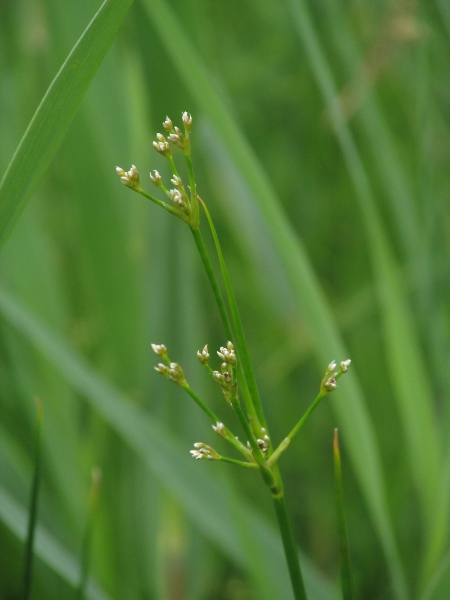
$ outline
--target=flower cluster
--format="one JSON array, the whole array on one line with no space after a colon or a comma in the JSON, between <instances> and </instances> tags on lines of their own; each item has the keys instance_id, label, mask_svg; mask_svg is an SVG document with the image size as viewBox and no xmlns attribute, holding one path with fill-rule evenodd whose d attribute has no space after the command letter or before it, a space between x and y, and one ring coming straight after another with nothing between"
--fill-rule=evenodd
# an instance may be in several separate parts
<instances>
[{"instance_id":1,"label":"flower cluster","mask_svg":"<svg viewBox=\"0 0 450 600\"><path fill-rule=\"evenodd\" d=\"M337 381L341 376L347 372L351 361L350 359L346 359L348 360L341 361L339 366L339 370L336 372L337 365L334 359L328 366L324 376L321 382L320 391L324 394L335 390L337 386Z\"/></svg>"},{"instance_id":2,"label":"flower cluster","mask_svg":"<svg viewBox=\"0 0 450 600\"><path fill-rule=\"evenodd\" d=\"M135 165L132 165L129 171L125 171L120 167L116 167L116 171L120 178L123 184L132 189L136 191L140 191L140 180L138 171Z\"/></svg>"},{"instance_id":3,"label":"flower cluster","mask_svg":"<svg viewBox=\"0 0 450 600\"><path fill-rule=\"evenodd\" d=\"M157 132L153 145L154 149L168 160L172 173L171 183L175 187L168 189L164 186L162 177L158 171L154 170L150 172L150 181L163 192L170 201L170 204L162 201L141 189L138 169L133 165L128 172L120 167L116 167L116 171L124 185L138 192L188 223L193 227L198 226L198 199L196 193L190 150L190 135L192 127L192 116L186 112L182 112L182 118L184 132L173 124L170 118L166 117L163 125L166 135ZM185 156L189 173L189 186L185 186L178 173L172 154L172 145L180 148Z\"/></svg>"},{"instance_id":4,"label":"flower cluster","mask_svg":"<svg viewBox=\"0 0 450 600\"><path fill-rule=\"evenodd\" d=\"M190 451L191 455L196 459L221 460L220 455L210 446L201 442L193 444L195 449Z\"/></svg>"}]
</instances>

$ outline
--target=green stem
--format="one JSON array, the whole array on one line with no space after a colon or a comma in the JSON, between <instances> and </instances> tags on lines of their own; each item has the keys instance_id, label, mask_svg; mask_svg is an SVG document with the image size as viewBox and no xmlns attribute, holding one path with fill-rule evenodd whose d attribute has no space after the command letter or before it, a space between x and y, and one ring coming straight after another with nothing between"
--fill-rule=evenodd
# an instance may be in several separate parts
<instances>
[{"instance_id":1,"label":"green stem","mask_svg":"<svg viewBox=\"0 0 450 600\"><path fill-rule=\"evenodd\" d=\"M101 470L98 468L93 468L91 475L91 485L88 504L88 518L82 544L81 559L81 574L79 583L76 592L76 600L83 600L86 596L86 591L89 571L91 551L91 543L94 524L95 512L98 502L101 479Z\"/></svg>"},{"instance_id":2,"label":"green stem","mask_svg":"<svg viewBox=\"0 0 450 600\"><path fill-rule=\"evenodd\" d=\"M209 281L212 288L224 327L227 335L230 341L234 341L234 335L232 329L230 320L228 315L223 297L206 248L202 235L199 228L191 228L192 233Z\"/></svg>"},{"instance_id":3,"label":"green stem","mask_svg":"<svg viewBox=\"0 0 450 600\"><path fill-rule=\"evenodd\" d=\"M339 537L339 550L342 594L343 600L353 600L353 592L351 572L351 562L350 557L348 533L345 514L342 475L341 463L339 445L338 431L336 428L334 431L333 451L334 459L334 469L337 505Z\"/></svg>"},{"instance_id":4,"label":"green stem","mask_svg":"<svg viewBox=\"0 0 450 600\"><path fill-rule=\"evenodd\" d=\"M199 224L199 210L195 179L192 160L190 154L185 154L185 157L188 168L190 190L191 206L191 226L197 228L198 228Z\"/></svg>"},{"instance_id":5,"label":"green stem","mask_svg":"<svg viewBox=\"0 0 450 600\"><path fill-rule=\"evenodd\" d=\"M304 585L299 561L298 552L287 511L283 488L278 495L272 495L278 522L289 572L295 600L307 600L307 597Z\"/></svg>"},{"instance_id":6,"label":"green stem","mask_svg":"<svg viewBox=\"0 0 450 600\"><path fill-rule=\"evenodd\" d=\"M25 550L24 565L24 587L23 600L28 600L30 595L32 576L33 551L34 539L37 522L37 508L41 469L41 436L43 413L41 400L36 397L37 419L34 450L34 470L32 487L30 504L28 528Z\"/></svg>"},{"instance_id":7,"label":"green stem","mask_svg":"<svg viewBox=\"0 0 450 600\"><path fill-rule=\"evenodd\" d=\"M226 333L230 341L235 342L235 338L224 300L208 253L201 233L198 228L191 228L192 233L199 253L215 297ZM251 422L258 422L257 416L251 398L248 388L244 372L240 361L238 361L237 369L240 376L240 393L244 401L247 413Z\"/></svg>"},{"instance_id":8,"label":"green stem","mask_svg":"<svg viewBox=\"0 0 450 600\"><path fill-rule=\"evenodd\" d=\"M221 462L227 462L234 465L249 469L258 470L259 468L257 464L255 463L245 462L230 458L221 456L220 459Z\"/></svg>"},{"instance_id":9,"label":"green stem","mask_svg":"<svg viewBox=\"0 0 450 600\"><path fill-rule=\"evenodd\" d=\"M270 468L268 468L263 454L258 445L257 441L243 412L238 399L236 398L231 398L232 405L234 410L237 415L250 443L252 450L252 458L257 462L262 477L267 486L272 490L276 489L279 483Z\"/></svg>"},{"instance_id":10,"label":"green stem","mask_svg":"<svg viewBox=\"0 0 450 600\"><path fill-rule=\"evenodd\" d=\"M316 398L293 429L291 431L288 435L280 444L272 454L268 460L267 463L271 466L276 463L276 462L289 446L291 441L303 426L325 395L327 395L327 392L320 392Z\"/></svg>"},{"instance_id":11,"label":"green stem","mask_svg":"<svg viewBox=\"0 0 450 600\"><path fill-rule=\"evenodd\" d=\"M201 409L206 413L213 423L219 422L220 420L216 415L201 399L192 389L187 382L181 386Z\"/></svg>"},{"instance_id":12,"label":"green stem","mask_svg":"<svg viewBox=\"0 0 450 600\"><path fill-rule=\"evenodd\" d=\"M220 420L214 412L207 406L190 386L187 382L181 386L202 410L204 411L214 424L220 423ZM225 435L221 437L223 437L248 459L253 459L253 457L248 449L245 445L241 443L228 428L224 426Z\"/></svg>"},{"instance_id":13,"label":"green stem","mask_svg":"<svg viewBox=\"0 0 450 600\"><path fill-rule=\"evenodd\" d=\"M252 402L253 409L250 414L255 412L260 426L264 427L267 431L267 426L263 412L262 405L256 380L250 358L247 345L242 323L236 300L222 252L220 244L212 219L204 202L200 200L206 215L213 237L225 285L228 300L233 322L235 329L239 352L243 370Z\"/></svg>"},{"instance_id":14,"label":"green stem","mask_svg":"<svg viewBox=\"0 0 450 600\"><path fill-rule=\"evenodd\" d=\"M181 211L175 207L168 204L164 202L152 195L147 192L141 188L137 188L135 191L164 209L186 222L189 223L189 216L185 214Z\"/></svg>"}]
</instances>

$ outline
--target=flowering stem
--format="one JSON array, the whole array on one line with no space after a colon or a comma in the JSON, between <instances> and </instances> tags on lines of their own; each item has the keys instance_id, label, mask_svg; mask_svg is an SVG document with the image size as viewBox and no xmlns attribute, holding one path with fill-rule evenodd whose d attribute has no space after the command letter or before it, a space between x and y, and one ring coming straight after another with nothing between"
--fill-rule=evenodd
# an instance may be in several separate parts
<instances>
[{"instance_id":1,"label":"flowering stem","mask_svg":"<svg viewBox=\"0 0 450 600\"><path fill-rule=\"evenodd\" d=\"M219 460L222 462L227 462L231 464L239 466L245 468L254 470L259 468L257 464L253 462L253 463L241 461L227 457L225 457L221 456Z\"/></svg>"},{"instance_id":2,"label":"flowering stem","mask_svg":"<svg viewBox=\"0 0 450 600\"><path fill-rule=\"evenodd\" d=\"M41 438L43 414L42 401L36 397L37 420L34 445L34 469L29 514L28 528L25 547L23 583L23 599L27 600L30 596L32 577L33 553L34 540L37 522L37 513L38 495L41 476Z\"/></svg>"},{"instance_id":3,"label":"flowering stem","mask_svg":"<svg viewBox=\"0 0 450 600\"><path fill-rule=\"evenodd\" d=\"M201 233L199 229L190 227L199 253L215 297L226 333L230 341L234 341L235 338L229 317L223 297L208 253ZM241 394L244 400L247 413L251 422L258 422L257 415L248 390L246 383L245 373L239 360L237 368L242 377L240 384Z\"/></svg>"},{"instance_id":4,"label":"flowering stem","mask_svg":"<svg viewBox=\"0 0 450 600\"><path fill-rule=\"evenodd\" d=\"M197 193L192 160L190 154L186 154L185 157L188 168L190 190L191 204L191 227L198 227L199 223L199 210Z\"/></svg>"},{"instance_id":5,"label":"flowering stem","mask_svg":"<svg viewBox=\"0 0 450 600\"><path fill-rule=\"evenodd\" d=\"M174 207L164 202L150 194L141 188L136 189L136 191L146 198L178 217L187 222L188 222L188 217Z\"/></svg>"},{"instance_id":6,"label":"flowering stem","mask_svg":"<svg viewBox=\"0 0 450 600\"><path fill-rule=\"evenodd\" d=\"M304 586L299 560L297 547L294 538L287 510L283 488L282 488L278 495L273 495L273 500L286 558L295 600L307 600L306 592Z\"/></svg>"},{"instance_id":7,"label":"flowering stem","mask_svg":"<svg viewBox=\"0 0 450 600\"><path fill-rule=\"evenodd\" d=\"M187 382L181 386L196 403L208 416L214 424L218 423L220 420L215 414L201 399L192 389ZM251 454L248 448L238 440L230 430L224 426L225 435L222 436L236 448L240 452L248 458L252 458Z\"/></svg>"},{"instance_id":8,"label":"flowering stem","mask_svg":"<svg viewBox=\"0 0 450 600\"><path fill-rule=\"evenodd\" d=\"M338 514L339 540L340 570L341 572L341 587L343 600L353 600L352 573L349 547L349 543L344 504L343 485L340 453L339 444L338 430L335 428L334 433L333 447L335 480L337 508Z\"/></svg>"},{"instance_id":9,"label":"flowering stem","mask_svg":"<svg viewBox=\"0 0 450 600\"><path fill-rule=\"evenodd\" d=\"M292 440L302 427L311 415L320 402L327 393L321 391L296 425L276 449L267 461L270 466L276 463L279 458L289 446Z\"/></svg>"},{"instance_id":10,"label":"flowering stem","mask_svg":"<svg viewBox=\"0 0 450 600\"><path fill-rule=\"evenodd\" d=\"M207 275L215 297L226 333L230 341L234 341L234 335L232 329L231 324L222 294L208 254L206 248L203 238L199 228L191 228L191 231Z\"/></svg>"},{"instance_id":11,"label":"flowering stem","mask_svg":"<svg viewBox=\"0 0 450 600\"><path fill-rule=\"evenodd\" d=\"M206 413L213 423L219 422L219 418L215 414L201 399L192 389L187 382L181 386L202 410Z\"/></svg>"},{"instance_id":12,"label":"flowering stem","mask_svg":"<svg viewBox=\"0 0 450 600\"><path fill-rule=\"evenodd\" d=\"M252 406L252 413L255 412L260 426L267 428L260 397L249 354L241 319L236 300L218 238L212 219L204 202L199 198L206 215L213 237L224 281L231 314L236 332L236 336L246 382L250 393Z\"/></svg>"}]
</instances>

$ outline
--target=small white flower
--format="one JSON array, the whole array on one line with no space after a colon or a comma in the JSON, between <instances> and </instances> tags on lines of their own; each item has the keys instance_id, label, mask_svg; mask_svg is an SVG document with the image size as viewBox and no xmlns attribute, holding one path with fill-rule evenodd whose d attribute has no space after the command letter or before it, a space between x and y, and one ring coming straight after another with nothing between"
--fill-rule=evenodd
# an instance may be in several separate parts
<instances>
[{"instance_id":1,"label":"small white flower","mask_svg":"<svg viewBox=\"0 0 450 600\"><path fill-rule=\"evenodd\" d=\"M192 116L186 111L182 113L182 121L185 128L188 132L191 129L192 125Z\"/></svg>"},{"instance_id":2,"label":"small white flower","mask_svg":"<svg viewBox=\"0 0 450 600\"><path fill-rule=\"evenodd\" d=\"M171 120L167 115L166 118L164 122L163 123L163 128L167 131L169 132L173 130L173 124Z\"/></svg>"},{"instance_id":3,"label":"small white flower","mask_svg":"<svg viewBox=\"0 0 450 600\"><path fill-rule=\"evenodd\" d=\"M215 426L214 424L212 427L215 432L222 437L226 437L226 432L224 424L220 422L217 422Z\"/></svg>"},{"instance_id":4,"label":"small white flower","mask_svg":"<svg viewBox=\"0 0 450 600\"><path fill-rule=\"evenodd\" d=\"M340 365L340 369L341 373L346 373L348 370L349 366L351 362L351 359L347 359L347 360L341 362Z\"/></svg>"},{"instance_id":5,"label":"small white flower","mask_svg":"<svg viewBox=\"0 0 450 600\"><path fill-rule=\"evenodd\" d=\"M195 449L190 451L191 454L196 460L200 459L215 460L220 460L220 455L210 446L204 443L195 443L194 446Z\"/></svg>"},{"instance_id":6,"label":"small white flower","mask_svg":"<svg viewBox=\"0 0 450 600\"><path fill-rule=\"evenodd\" d=\"M136 189L139 188L139 174L137 169L135 165L133 165L128 172L124 171L121 167L116 167L116 171L120 178L123 184L132 189Z\"/></svg>"},{"instance_id":7,"label":"small white flower","mask_svg":"<svg viewBox=\"0 0 450 600\"><path fill-rule=\"evenodd\" d=\"M161 187L162 185L162 178L158 171L156 170L152 170L154 171L150 172L150 178L154 185L158 186L156 187Z\"/></svg>"},{"instance_id":8,"label":"small white flower","mask_svg":"<svg viewBox=\"0 0 450 600\"><path fill-rule=\"evenodd\" d=\"M151 346L156 355L160 357L167 357L167 349L165 345L161 344L153 344L152 342Z\"/></svg>"},{"instance_id":9,"label":"small white flower","mask_svg":"<svg viewBox=\"0 0 450 600\"><path fill-rule=\"evenodd\" d=\"M209 346L205 345L202 351L197 351L197 356L201 364L204 365L208 364L210 357L208 350L208 347Z\"/></svg>"}]
</instances>

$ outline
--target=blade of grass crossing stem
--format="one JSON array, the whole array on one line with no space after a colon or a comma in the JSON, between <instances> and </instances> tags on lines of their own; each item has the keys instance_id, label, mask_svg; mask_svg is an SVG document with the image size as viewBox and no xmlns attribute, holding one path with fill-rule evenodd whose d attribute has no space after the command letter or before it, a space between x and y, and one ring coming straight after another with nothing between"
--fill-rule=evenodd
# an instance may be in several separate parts
<instances>
[{"instance_id":1,"label":"blade of grass crossing stem","mask_svg":"<svg viewBox=\"0 0 450 600\"><path fill-rule=\"evenodd\" d=\"M51 84L35 113L14 155L0 184L0 248L4 243L31 195L34 191L63 139L84 95L117 33L133 0L106 0L102 5L72 50Z\"/></svg>"},{"instance_id":2,"label":"blade of grass crossing stem","mask_svg":"<svg viewBox=\"0 0 450 600\"><path fill-rule=\"evenodd\" d=\"M322 291L298 237L285 217L281 205L264 169L259 164L251 148L239 129L235 120L200 59L185 32L168 5L160 0L142 2L150 19L159 32L161 40L185 84L194 98L213 124L229 153L248 183L272 234L273 242L283 264L295 295L315 335L318 358L321 364L328 364L331 356L343 356L347 354L344 345ZM365 406L363 396L355 376L351 374L347 380L346 405L333 402L333 408L338 413L341 424L345 429L345 438L350 450L350 456L381 541L393 579L397 598L408 599L404 574L392 527L385 495L385 485L381 469L381 462L370 417Z\"/></svg>"},{"instance_id":3,"label":"blade of grass crossing stem","mask_svg":"<svg viewBox=\"0 0 450 600\"><path fill-rule=\"evenodd\" d=\"M334 461L334 473L336 493L337 514L338 518L339 544L339 553L341 578L342 600L353 600L352 574L348 534L345 514L343 488L341 462L339 444L338 430L335 428L334 435L333 449Z\"/></svg>"},{"instance_id":4,"label":"blade of grass crossing stem","mask_svg":"<svg viewBox=\"0 0 450 600\"><path fill-rule=\"evenodd\" d=\"M218 487L211 484L211 475L198 470L191 459L168 430L148 414L134 408L117 389L99 376L75 353L56 336L48 331L14 299L4 290L0 288L0 311L5 319L33 345L37 347L58 370L136 453L146 465L182 503L184 508L203 533L221 547L224 552L245 570L250 569L249 564L254 558L244 553L229 506L229 500ZM266 549L266 571L264 580L269 575L274 579L273 584L280 592L280 597L288 599L292 596L279 536L258 517L254 509L246 506L241 498L236 498L246 519L251 523L252 534ZM311 567L308 562L308 571L305 575L305 580L310 581L315 591L314 600L335 600L335 595L331 587L315 573L309 573ZM203 502L205 493L212 500L208 503ZM258 568L255 564L250 570L256 574Z\"/></svg>"},{"instance_id":5,"label":"blade of grass crossing stem","mask_svg":"<svg viewBox=\"0 0 450 600\"><path fill-rule=\"evenodd\" d=\"M91 485L88 503L88 516L85 533L84 533L81 556L81 572L80 581L77 589L76 596L76 600L84 600L86 597L86 593L90 561L91 543L96 510L98 502L101 480L101 470L97 467L92 469L91 478Z\"/></svg>"},{"instance_id":6,"label":"blade of grass crossing stem","mask_svg":"<svg viewBox=\"0 0 450 600\"><path fill-rule=\"evenodd\" d=\"M303 0L290 0L291 12L302 42L307 50L306 54L311 62L311 67L330 111L330 115L359 200L362 217L366 226L368 246L371 256L379 300L382 311L385 338L387 342L388 365L395 388L398 407L405 430L411 469L420 499L426 528L432 524L434 519L434 504L441 469L440 460L440 438L434 413L431 389L425 370L417 335L415 322L411 315L405 292L401 284L393 254L387 239L370 185L368 177L357 147L347 125L340 108L334 101L337 95L333 80L312 21Z\"/></svg>"},{"instance_id":7,"label":"blade of grass crossing stem","mask_svg":"<svg viewBox=\"0 0 450 600\"><path fill-rule=\"evenodd\" d=\"M41 476L41 438L43 415L42 403L40 399L36 398L37 421L34 448L34 467L32 487L30 502L28 529L25 545L24 566L23 591L23 599L28 600L30 596L32 579L33 555L33 550L35 534L37 522L37 512L39 488Z\"/></svg>"}]
</instances>

